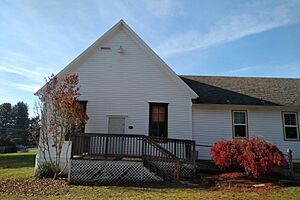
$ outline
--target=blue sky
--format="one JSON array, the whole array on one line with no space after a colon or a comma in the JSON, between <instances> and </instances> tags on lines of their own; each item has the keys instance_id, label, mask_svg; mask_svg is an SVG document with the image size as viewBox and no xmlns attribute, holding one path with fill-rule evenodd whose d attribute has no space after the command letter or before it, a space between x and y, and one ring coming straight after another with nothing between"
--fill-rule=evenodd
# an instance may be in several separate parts
<instances>
[{"instance_id":1,"label":"blue sky","mask_svg":"<svg viewBox=\"0 0 300 200\"><path fill-rule=\"evenodd\" d=\"M196 1L186 0L179 1L175 0L129 0L115 1L71 0L67 1L59 0L6 0L1 0L0 5L0 103L7 102L15 103L22 100L29 104L31 116L36 99L33 94L44 82L45 76L58 72L119 20L124 19L138 35L164 59L174 71L180 74L238 76L289 77L300 77L300 0L271 1L247 1L233 0L229 1L209 0Z\"/></svg>"}]
</instances>

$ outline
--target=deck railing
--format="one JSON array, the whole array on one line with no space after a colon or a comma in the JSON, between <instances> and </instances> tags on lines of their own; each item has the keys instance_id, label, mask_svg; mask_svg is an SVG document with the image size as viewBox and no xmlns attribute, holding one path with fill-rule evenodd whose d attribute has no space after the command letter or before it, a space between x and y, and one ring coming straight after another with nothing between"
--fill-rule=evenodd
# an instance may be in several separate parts
<instances>
[{"instance_id":1,"label":"deck railing","mask_svg":"<svg viewBox=\"0 0 300 200\"><path fill-rule=\"evenodd\" d=\"M72 137L72 158L90 157L97 158L97 156L112 156L116 157L120 156L131 157L142 157L142 147L143 135L135 135L113 134L97 134L85 133L83 134L77 134Z\"/></svg>"},{"instance_id":2,"label":"deck railing","mask_svg":"<svg viewBox=\"0 0 300 200\"><path fill-rule=\"evenodd\" d=\"M109 134L87 133L77 134L72 137L72 150L71 157L74 159L83 157L97 159L97 157L107 157L111 156L118 157L138 157L142 158L145 154L145 146L149 147L149 143L157 145L164 149L164 151L175 156L177 159L188 162L192 162L195 158L195 142L190 140L169 139L155 138L150 138L149 136L133 134ZM151 150L152 156L160 156L153 146L152 149L146 149L148 154L149 154Z\"/></svg>"}]
</instances>

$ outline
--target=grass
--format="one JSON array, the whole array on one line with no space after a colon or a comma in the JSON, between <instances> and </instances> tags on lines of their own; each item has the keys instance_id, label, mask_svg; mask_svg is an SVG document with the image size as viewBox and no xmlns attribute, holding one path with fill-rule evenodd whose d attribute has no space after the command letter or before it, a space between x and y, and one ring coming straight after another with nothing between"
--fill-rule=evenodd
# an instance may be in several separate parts
<instances>
[{"instance_id":1,"label":"grass","mask_svg":"<svg viewBox=\"0 0 300 200\"><path fill-rule=\"evenodd\" d=\"M260 199L269 200L285 199L292 200L299 200L300 196L300 192L299 188L294 187L282 189L275 191L265 192L261 193L252 191L236 191L214 190L209 190L196 188L192 189L181 188L169 189L146 188L130 187L102 186L95 187L81 186L66 186L65 194L60 193L49 195L44 195L30 196L18 195L0 194L0 199L42 199L46 200L63 199L73 199L71 200L80 199L167 199L203 199L207 200L214 199L236 199L247 200L249 199L256 200Z\"/></svg>"},{"instance_id":2,"label":"grass","mask_svg":"<svg viewBox=\"0 0 300 200\"><path fill-rule=\"evenodd\" d=\"M293 200L300 199L300 187L291 187L268 190L268 189L255 191L238 189L234 190L228 189L228 190L213 188L209 189L197 188L157 188L135 187L100 186L76 186L62 185L56 186L54 185L49 187L45 193L39 193L37 190L37 194L33 196L27 196L23 194L16 194L0 193L0 199L45 199L43 200L52 199L73 199L71 200L80 199L203 199L207 200L214 199L262 199L267 200L286 199ZM27 153L4 154L0 155L0 185L7 183L2 180L9 178L14 178L21 181L31 179L34 168L34 161L35 151L31 151Z\"/></svg>"},{"instance_id":3,"label":"grass","mask_svg":"<svg viewBox=\"0 0 300 200\"><path fill-rule=\"evenodd\" d=\"M11 178L27 177L31 177L33 175L34 171L35 156L37 152L34 150L30 151L17 153L4 154L0 154L0 179Z\"/></svg>"}]
</instances>

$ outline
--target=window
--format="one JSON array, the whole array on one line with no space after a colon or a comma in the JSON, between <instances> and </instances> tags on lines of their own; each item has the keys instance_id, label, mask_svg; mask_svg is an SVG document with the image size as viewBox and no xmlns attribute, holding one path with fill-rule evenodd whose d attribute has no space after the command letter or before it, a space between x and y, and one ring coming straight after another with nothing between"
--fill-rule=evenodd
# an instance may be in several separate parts
<instances>
[{"instance_id":1,"label":"window","mask_svg":"<svg viewBox=\"0 0 300 200\"><path fill-rule=\"evenodd\" d=\"M150 108L149 111L149 136L155 137L166 138L168 137L167 131L168 129L167 120L168 122L168 104L166 103L149 103Z\"/></svg>"},{"instance_id":2,"label":"window","mask_svg":"<svg viewBox=\"0 0 300 200\"><path fill-rule=\"evenodd\" d=\"M287 140L297 140L299 139L298 128L298 117L296 112L283 112L283 118L284 134L284 138Z\"/></svg>"},{"instance_id":3,"label":"window","mask_svg":"<svg viewBox=\"0 0 300 200\"><path fill-rule=\"evenodd\" d=\"M245 111L234 111L232 112L233 118L233 137L236 138L246 138L248 134L247 133L248 128L247 125L247 112Z\"/></svg>"}]
</instances>

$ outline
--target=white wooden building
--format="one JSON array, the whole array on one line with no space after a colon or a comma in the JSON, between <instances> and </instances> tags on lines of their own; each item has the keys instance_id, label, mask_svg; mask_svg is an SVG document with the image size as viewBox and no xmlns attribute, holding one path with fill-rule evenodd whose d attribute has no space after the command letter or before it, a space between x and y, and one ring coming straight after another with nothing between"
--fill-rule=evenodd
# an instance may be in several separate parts
<instances>
[{"instance_id":1,"label":"white wooden building","mask_svg":"<svg viewBox=\"0 0 300 200\"><path fill-rule=\"evenodd\" d=\"M204 145L211 145L222 139L231 139L237 137L247 137L257 136L275 144L285 153L288 148L292 149L295 161L300 160L299 122L300 102L300 79L260 78L189 76L179 76L132 30L122 19L60 72L57 76L63 76L67 74L78 73L80 82L80 100L86 103L86 109L89 119L85 127L85 133L106 133L130 135L130 134L195 141L197 159L209 159L208 148ZM184 152L189 151L185 147Z\"/></svg>"}]
</instances>

